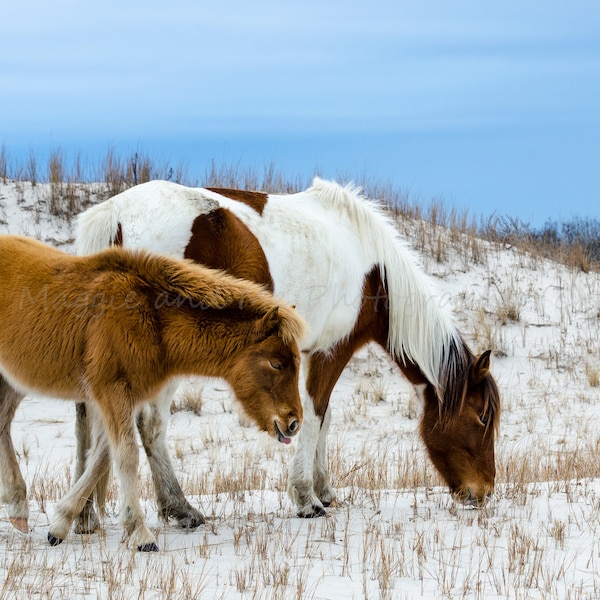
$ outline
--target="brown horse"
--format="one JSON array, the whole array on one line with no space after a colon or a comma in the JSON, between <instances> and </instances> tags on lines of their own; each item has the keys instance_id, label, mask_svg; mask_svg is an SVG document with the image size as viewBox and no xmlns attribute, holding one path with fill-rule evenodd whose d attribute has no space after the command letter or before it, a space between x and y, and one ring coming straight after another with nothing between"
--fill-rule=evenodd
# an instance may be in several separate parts
<instances>
[{"instance_id":1,"label":"brown horse","mask_svg":"<svg viewBox=\"0 0 600 600\"><path fill-rule=\"evenodd\" d=\"M288 490L301 517L321 516L335 496L329 481L326 457L326 442L330 416L329 397L347 362L362 345L373 341L383 347L416 389L424 408L420 431L430 457L458 501L480 507L495 488L494 442L501 411L500 395L490 371L490 352L476 356L469 348L431 282L381 206L363 196L352 186L343 187L317 178L306 192L278 195L227 189L189 188L161 180L139 185L87 210L79 218L77 237L78 252L85 254L113 244L148 249L183 257L265 285L294 305L310 326L303 348L303 375L301 387L305 418L288 476ZM174 515L183 526L193 526L197 519L171 472L167 480L157 469L156 486L171 490L162 515ZM143 439L152 420L152 406L138 423ZM153 444L152 457L167 456L166 444Z\"/></svg>"},{"instance_id":2,"label":"brown horse","mask_svg":"<svg viewBox=\"0 0 600 600\"><path fill-rule=\"evenodd\" d=\"M0 411L2 427L0 435L0 479L3 502L7 504L10 518L15 527L27 532L26 487L18 465L10 434L11 422L20 399L29 392L85 402L92 417L92 448L88 465L68 494L59 502L47 537L53 546L62 541L100 478L105 474L111 454L120 479L122 499L121 517L132 546L144 551L157 551L156 539L144 523L136 488L138 461L134 416L144 401L158 402L171 378L188 374L222 377L230 383L243 408L260 429L285 442L298 433L304 415L298 391L299 340L305 325L294 309L277 301L259 286L192 263L116 247L88 257L73 257L29 238L0 235Z\"/></svg>"}]
</instances>

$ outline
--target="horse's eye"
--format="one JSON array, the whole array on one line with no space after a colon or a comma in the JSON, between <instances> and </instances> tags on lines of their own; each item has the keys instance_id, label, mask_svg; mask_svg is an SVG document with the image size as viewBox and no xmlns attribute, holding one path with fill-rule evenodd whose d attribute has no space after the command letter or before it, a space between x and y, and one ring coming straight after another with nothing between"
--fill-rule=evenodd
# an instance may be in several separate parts
<instances>
[{"instance_id":1,"label":"horse's eye","mask_svg":"<svg viewBox=\"0 0 600 600\"><path fill-rule=\"evenodd\" d=\"M281 362L280 361L275 359L271 359L269 362L270 366L274 369L279 371L283 370L283 366Z\"/></svg>"},{"instance_id":2,"label":"horse's eye","mask_svg":"<svg viewBox=\"0 0 600 600\"><path fill-rule=\"evenodd\" d=\"M489 420L489 414L487 413L482 413L479 415L479 419L480 421L484 426L487 425L487 424Z\"/></svg>"}]
</instances>

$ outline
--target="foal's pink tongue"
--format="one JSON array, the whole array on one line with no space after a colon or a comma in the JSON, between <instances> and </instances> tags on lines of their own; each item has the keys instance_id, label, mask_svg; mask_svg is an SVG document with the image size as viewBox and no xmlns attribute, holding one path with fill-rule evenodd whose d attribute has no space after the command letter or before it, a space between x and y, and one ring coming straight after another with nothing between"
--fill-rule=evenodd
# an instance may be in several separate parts
<instances>
[{"instance_id":1,"label":"foal's pink tongue","mask_svg":"<svg viewBox=\"0 0 600 600\"><path fill-rule=\"evenodd\" d=\"M280 441L285 444L290 444L292 440L290 440L292 439L283 435L281 435L281 439Z\"/></svg>"},{"instance_id":2,"label":"foal's pink tongue","mask_svg":"<svg viewBox=\"0 0 600 600\"><path fill-rule=\"evenodd\" d=\"M24 533L28 533L29 531L27 519L23 518L19 518L11 517L10 520L13 526L20 531Z\"/></svg>"}]
</instances>

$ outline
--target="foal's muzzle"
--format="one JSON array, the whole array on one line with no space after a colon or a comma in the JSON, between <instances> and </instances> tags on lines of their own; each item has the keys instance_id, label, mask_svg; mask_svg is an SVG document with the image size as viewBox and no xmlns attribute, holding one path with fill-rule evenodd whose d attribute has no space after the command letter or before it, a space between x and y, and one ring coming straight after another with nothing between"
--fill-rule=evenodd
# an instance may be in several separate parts
<instances>
[{"instance_id":1,"label":"foal's muzzle","mask_svg":"<svg viewBox=\"0 0 600 600\"><path fill-rule=\"evenodd\" d=\"M291 438L297 434L300 429L300 422L296 419L292 419L285 430L282 430L283 428L277 420L274 421L274 427L277 438L279 442L286 444L291 444Z\"/></svg>"}]
</instances>

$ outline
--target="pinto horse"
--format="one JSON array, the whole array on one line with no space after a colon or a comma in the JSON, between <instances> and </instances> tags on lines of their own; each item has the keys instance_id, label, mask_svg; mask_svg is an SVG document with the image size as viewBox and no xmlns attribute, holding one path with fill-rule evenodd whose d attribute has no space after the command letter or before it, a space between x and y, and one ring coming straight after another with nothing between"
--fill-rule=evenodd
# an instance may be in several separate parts
<instances>
[{"instance_id":1,"label":"pinto horse","mask_svg":"<svg viewBox=\"0 0 600 600\"><path fill-rule=\"evenodd\" d=\"M138 457L134 417L143 402L151 400L159 422L170 409L160 401L171 378L187 374L222 377L230 383L244 410L262 430L287 443L300 429L303 413L298 387L299 350L297 342L304 330L304 322L294 309L278 301L260 286L193 263L117 247L86 257L73 257L29 238L0 235L0 467L1 496L14 526L27 532L26 487L18 465L9 431L17 406L25 394L31 392L79 401L84 400L91 416L92 448L88 464L68 494L57 504L55 517L49 528L48 541L54 546L62 541L113 458L120 479L122 499L121 517L132 546L144 551L157 551L156 538L145 525L136 489Z\"/></svg>"},{"instance_id":2,"label":"pinto horse","mask_svg":"<svg viewBox=\"0 0 600 600\"><path fill-rule=\"evenodd\" d=\"M495 476L494 441L500 416L500 396L490 370L490 351L475 356L467 346L448 311L437 300L429 279L379 203L362 197L358 189L316 179L308 190L294 194L278 195L227 189L191 188L160 180L136 186L80 214L76 234L79 253L88 253L110 245L145 248L193 260L262 284L295 305L310 327L303 345L303 378L301 385L305 420L288 476L288 491L301 517L322 516L334 498L326 463L326 440L330 419L329 398L335 384L352 354L367 342L374 341L384 348L415 388L424 405L420 432L431 460L446 481L455 500L479 507L493 491ZM179 491L171 497L169 510L184 526L194 522L194 516L182 503ZM145 422L138 422L144 438Z\"/></svg>"}]
</instances>

